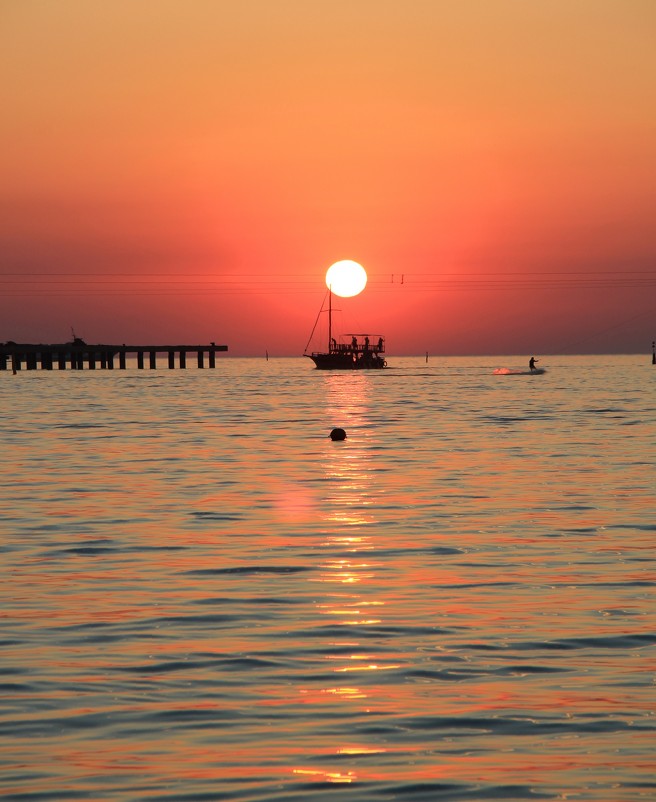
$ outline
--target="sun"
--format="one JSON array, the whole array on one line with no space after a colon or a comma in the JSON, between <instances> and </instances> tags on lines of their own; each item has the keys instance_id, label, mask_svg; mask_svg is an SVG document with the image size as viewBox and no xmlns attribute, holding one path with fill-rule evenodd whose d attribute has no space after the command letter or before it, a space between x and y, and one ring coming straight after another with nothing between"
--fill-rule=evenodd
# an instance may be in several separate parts
<instances>
[{"instance_id":1,"label":"sun","mask_svg":"<svg viewBox=\"0 0 656 802\"><path fill-rule=\"evenodd\" d=\"M326 283L329 289L335 294L342 297L349 297L357 295L365 288L367 281L367 274L363 267L357 262L350 260L342 260L331 265L326 274Z\"/></svg>"}]
</instances>

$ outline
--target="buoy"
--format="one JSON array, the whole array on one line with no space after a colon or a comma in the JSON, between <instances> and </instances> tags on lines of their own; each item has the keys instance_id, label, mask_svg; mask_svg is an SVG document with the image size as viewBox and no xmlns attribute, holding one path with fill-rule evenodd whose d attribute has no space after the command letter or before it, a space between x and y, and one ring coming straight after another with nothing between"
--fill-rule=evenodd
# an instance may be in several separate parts
<instances>
[{"instance_id":1,"label":"buoy","mask_svg":"<svg viewBox=\"0 0 656 802\"><path fill-rule=\"evenodd\" d=\"M346 440L346 433L344 429L340 428L334 428L330 433L331 440L336 441Z\"/></svg>"}]
</instances>

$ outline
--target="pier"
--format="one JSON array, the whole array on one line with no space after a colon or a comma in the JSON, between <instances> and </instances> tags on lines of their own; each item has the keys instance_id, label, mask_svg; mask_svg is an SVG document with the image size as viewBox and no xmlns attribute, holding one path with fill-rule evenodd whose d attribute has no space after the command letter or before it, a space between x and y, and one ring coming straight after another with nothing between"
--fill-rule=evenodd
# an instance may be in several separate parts
<instances>
[{"instance_id":1,"label":"pier","mask_svg":"<svg viewBox=\"0 0 656 802\"><path fill-rule=\"evenodd\" d=\"M79 338L75 338L74 342L62 344L22 344L10 342L0 344L0 370L52 370L115 369L126 369L127 355L136 355L137 369L157 369L157 354L165 355L168 369L187 368L187 354L196 355L197 368L216 368L216 353L228 351L227 345L217 345L213 342L208 345L125 345L88 344Z\"/></svg>"}]
</instances>

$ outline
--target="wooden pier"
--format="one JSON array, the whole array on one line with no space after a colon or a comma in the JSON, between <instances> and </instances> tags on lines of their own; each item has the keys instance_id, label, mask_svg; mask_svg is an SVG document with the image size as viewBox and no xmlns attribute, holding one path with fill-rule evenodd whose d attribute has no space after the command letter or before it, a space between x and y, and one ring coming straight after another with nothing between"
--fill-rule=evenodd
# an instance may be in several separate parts
<instances>
[{"instance_id":1,"label":"wooden pier","mask_svg":"<svg viewBox=\"0 0 656 802\"><path fill-rule=\"evenodd\" d=\"M105 369L126 369L127 354L136 354L137 369L144 369L147 363L149 369L157 369L157 354L166 355L168 368L173 369L177 367L184 370L187 366L187 354L196 354L197 368L203 368L207 365L210 369L216 367L216 353L228 351L228 346L211 343L207 345L110 345L103 344L92 345L77 338L73 342L62 344L22 344L10 342L0 344L0 370L53 370L55 367L60 370Z\"/></svg>"}]
</instances>

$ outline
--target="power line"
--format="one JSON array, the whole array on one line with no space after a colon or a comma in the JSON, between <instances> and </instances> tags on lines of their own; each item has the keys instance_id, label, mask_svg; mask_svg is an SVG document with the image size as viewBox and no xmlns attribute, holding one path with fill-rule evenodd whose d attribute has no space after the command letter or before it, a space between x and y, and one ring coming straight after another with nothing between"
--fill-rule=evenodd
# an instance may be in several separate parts
<instances>
[{"instance_id":1,"label":"power line","mask_svg":"<svg viewBox=\"0 0 656 802\"><path fill-rule=\"evenodd\" d=\"M322 284L297 273L276 274L254 273L217 275L210 273L190 273L105 271L97 273L69 271L8 271L0 274L0 288L4 297L87 296L100 292L104 295L148 295L153 296L207 294L233 295L238 294L316 294ZM499 271L468 273L407 273L384 276L373 274L369 277L368 290L375 293L480 292L558 291L650 289L656 286L656 270L623 270L571 271L553 270L528 273L517 271Z\"/></svg>"},{"instance_id":2,"label":"power line","mask_svg":"<svg viewBox=\"0 0 656 802\"><path fill-rule=\"evenodd\" d=\"M636 274L656 275L656 269L627 270L623 268L612 270L582 270L500 271L463 272L453 271L406 273L389 274L413 279L418 276L423 277L440 278L454 276L458 278L508 276L577 276L615 275L622 276ZM72 276L87 277L92 276L149 277L186 278L190 277L213 278L217 276L212 272L194 272L142 271L102 271L95 273L84 271L0 271L0 276ZM238 280L256 278L272 278L271 272L264 273L226 273L222 278ZM307 273L278 273L274 278L288 278L297 280L310 281L307 277ZM381 274L369 273L369 280L377 280Z\"/></svg>"}]
</instances>

